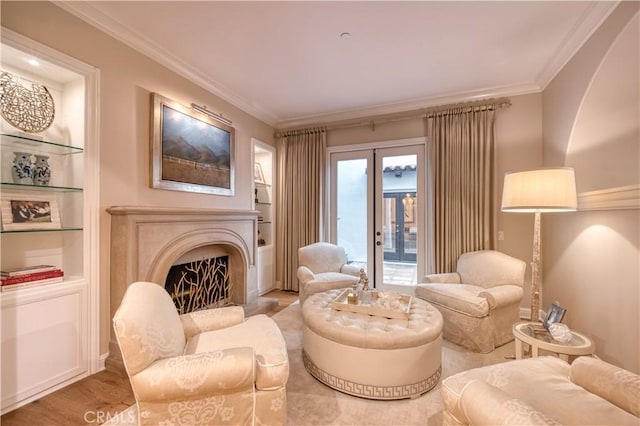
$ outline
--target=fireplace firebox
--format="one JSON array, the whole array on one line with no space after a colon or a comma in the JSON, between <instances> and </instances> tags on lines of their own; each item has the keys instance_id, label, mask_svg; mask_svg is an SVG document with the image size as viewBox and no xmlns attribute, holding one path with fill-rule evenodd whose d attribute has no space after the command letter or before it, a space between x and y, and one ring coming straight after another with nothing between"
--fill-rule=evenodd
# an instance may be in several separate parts
<instances>
[{"instance_id":1,"label":"fireplace firebox","mask_svg":"<svg viewBox=\"0 0 640 426\"><path fill-rule=\"evenodd\" d=\"M232 282L229 275L229 256L220 256L200 259L190 262L173 265L170 269L165 282L165 288L171 297L179 314L183 314L203 309L227 306L231 304L232 288Z\"/></svg>"}]
</instances>

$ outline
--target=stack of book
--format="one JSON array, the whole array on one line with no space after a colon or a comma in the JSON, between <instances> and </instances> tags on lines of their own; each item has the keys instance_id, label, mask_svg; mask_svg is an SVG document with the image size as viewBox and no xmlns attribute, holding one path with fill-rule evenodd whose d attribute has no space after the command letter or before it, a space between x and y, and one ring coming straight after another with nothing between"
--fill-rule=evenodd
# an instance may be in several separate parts
<instances>
[{"instance_id":1,"label":"stack of book","mask_svg":"<svg viewBox=\"0 0 640 426\"><path fill-rule=\"evenodd\" d=\"M0 290L5 291L14 290L19 288L23 288L59 282L63 281L64 272L55 266L51 265L38 265L34 266L0 270Z\"/></svg>"}]
</instances>

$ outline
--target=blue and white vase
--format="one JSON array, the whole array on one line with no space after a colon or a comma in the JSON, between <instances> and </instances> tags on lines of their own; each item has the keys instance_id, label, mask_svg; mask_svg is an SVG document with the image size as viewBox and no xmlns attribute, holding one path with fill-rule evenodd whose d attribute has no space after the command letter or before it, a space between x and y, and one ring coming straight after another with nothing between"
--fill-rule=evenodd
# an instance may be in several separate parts
<instances>
[{"instance_id":1,"label":"blue and white vase","mask_svg":"<svg viewBox=\"0 0 640 426\"><path fill-rule=\"evenodd\" d=\"M34 164L33 181L33 185L48 185L51 177L51 171L50 166L48 162L49 156L35 154L36 159Z\"/></svg>"},{"instance_id":2,"label":"blue and white vase","mask_svg":"<svg viewBox=\"0 0 640 426\"><path fill-rule=\"evenodd\" d=\"M33 184L33 175L34 169L32 165L31 158L31 153L19 152L14 152L14 159L12 169L12 176L14 183L25 184Z\"/></svg>"}]
</instances>

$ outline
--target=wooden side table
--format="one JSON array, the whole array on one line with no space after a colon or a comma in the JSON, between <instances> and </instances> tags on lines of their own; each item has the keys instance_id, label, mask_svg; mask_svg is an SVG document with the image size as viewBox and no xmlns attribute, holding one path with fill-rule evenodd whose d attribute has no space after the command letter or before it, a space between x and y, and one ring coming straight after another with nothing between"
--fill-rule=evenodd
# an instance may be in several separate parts
<instances>
[{"instance_id":1,"label":"wooden side table","mask_svg":"<svg viewBox=\"0 0 640 426\"><path fill-rule=\"evenodd\" d=\"M541 334L534 333L528 326L532 324L540 325L540 323L523 322L525 323L518 323L513 326L513 334L515 338L515 351L516 359L523 359L523 342L531 346L531 357L537 357L540 349L552 352L557 353L560 358L568 362L569 356L592 355L595 350L595 345L588 337L571 330L573 337L569 342L562 343L553 339L549 333Z\"/></svg>"}]
</instances>

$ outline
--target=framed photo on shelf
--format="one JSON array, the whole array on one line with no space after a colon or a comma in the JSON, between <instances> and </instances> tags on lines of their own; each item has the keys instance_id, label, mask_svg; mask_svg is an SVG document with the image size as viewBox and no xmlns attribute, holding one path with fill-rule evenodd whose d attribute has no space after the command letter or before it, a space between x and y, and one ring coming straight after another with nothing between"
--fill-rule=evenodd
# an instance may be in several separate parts
<instances>
[{"instance_id":1,"label":"framed photo on shelf","mask_svg":"<svg viewBox=\"0 0 640 426\"><path fill-rule=\"evenodd\" d=\"M234 195L234 128L216 120L192 108L187 107L153 92L152 96L151 183L153 188L223 195Z\"/></svg>"},{"instance_id":2,"label":"framed photo on shelf","mask_svg":"<svg viewBox=\"0 0 640 426\"><path fill-rule=\"evenodd\" d=\"M543 322L544 328L548 330L550 325L554 323L558 323L561 322L567 310L563 308L556 303L552 303L546 316Z\"/></svg>"},{"instance_id":3,"label":"framed photo on shelf","mask_svg":"<svg viewBox=\"0 0 640 426\"><path fill-rule=\"evenodd\" d=\"M254 181L257 183L266 184L265 178L264 175L261 164L257 162L256 162L254 166Z\"/></svg>"},{"instance_id":4,"label":"framed photo on shelf","mask_svg":"<svg viewBox=\"0 0 640 426\"><path fill-rule=\"evenodd\" d=\"M26 194L13 194L3 193L0 202L0 207L2 227L3 231L39 230L48 229L60 229L61 225L59 212L57 202L54 197L49 196Z\"/></svg>"}]
</instances>

